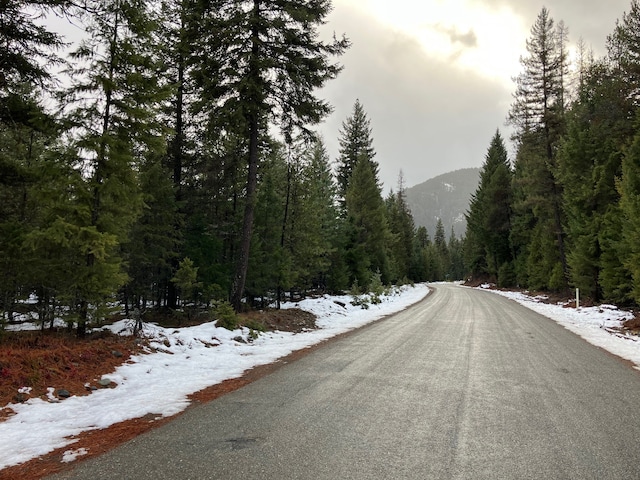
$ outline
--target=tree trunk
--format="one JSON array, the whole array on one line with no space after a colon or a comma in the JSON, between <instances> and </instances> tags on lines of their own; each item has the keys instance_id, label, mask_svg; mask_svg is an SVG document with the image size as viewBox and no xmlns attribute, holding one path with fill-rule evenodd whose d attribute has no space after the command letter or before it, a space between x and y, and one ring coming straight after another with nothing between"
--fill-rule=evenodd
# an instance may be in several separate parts
<instances>
[{"instance_id":1,"label":"tree trunk","mask_svg":"<svg viewBox=\"0 0 640 480\"><path fill-rule=\"evenodd\" d=\"M291 192L292 170L290 164L287 167L287 184L285 206L283 219L282 226L280 245L281 249L284 250L286 234L286 230L290 205ZM276 296L276 307L278 310L281 309L282 294L282 287L280 283L280 278L278 278L278 282Z\"/></svg>"},{"instance_id":2,"label":"tree trunk","mask_svg":"<svg viewBox=\"0 0 640 480\"><path fill-rule=\"evenodd\" d=\"M232 286L231 299L231 303L236 312L240 311L245 286L248 267L256 199L258 158L258 124L257 119L252 119L250 130L249 165L247 178L246 199L242 233L235 273Z\"/></svg>"},{"instance_id":3,"label":"tree trunk","mask_svg":"<svg viewBox=\"0 0 640 480\"><path fill-rule=\"evenodd\" d=\"M184 113L184 86L185 60L183 51L184 45L182 38L178 50L177 79L176 106L175 115L175 135L172 146L173 179L175 198L179 210L182 197L181 183L182 181L183 157L184 131L183 115ZM175 284L169 279L167 286L167 307L174 310L177 308L178 292ZM176 257L171 259L171 271L173 275L179 267L179 258ZM184 32L184 12L181 19L181 28ZM180 227L178 219L177 218L174 227L177 231Z\"/></svg>"},{"instance_id":4,"label":"tree trunk","mask_svg":"<svg viewBox=\"0 0 640 480\"><path fill-rule=\"evenodd\" d=\"M256 201L258 159L259 155L258 145L259 141L260 113L260 92L256 92L259 88L260 82L260 69L258 61L259 49L259 34L260 0L254 0L253 7L253 21L251 38L252 44L251 56L249 60L249 82L252 86L253 98L248 98L247 120L249 135L249 157L246 190L246 199L242 233L231 292L231 304L236 312L240 311L245 288L249 259L255 207Z\"/></svg>"}]
</instances>

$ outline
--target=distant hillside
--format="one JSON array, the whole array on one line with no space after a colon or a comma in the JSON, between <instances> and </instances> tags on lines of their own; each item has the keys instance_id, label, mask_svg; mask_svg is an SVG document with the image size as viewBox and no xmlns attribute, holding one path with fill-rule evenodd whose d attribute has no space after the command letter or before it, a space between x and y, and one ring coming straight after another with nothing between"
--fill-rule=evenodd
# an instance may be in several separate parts
<instances>
[{"instance_id":1,"label":"distant hillside","mask_svg":"<svg viewBox=\"0 0 640 480\"><path fill-rule=\"evenodd\" d=\"M407 202L412 212L416 226L426 226L430 239L433 239L438 219L441 218L445 229L446 236L448 241L452 225L456 236L460 237L465 234L466 226L466 220L464 215L468 210L470 198L478 188L480 168L468 168L458 170L438 176L418 185L406 189Z\"/></svg>"}]
</instances>

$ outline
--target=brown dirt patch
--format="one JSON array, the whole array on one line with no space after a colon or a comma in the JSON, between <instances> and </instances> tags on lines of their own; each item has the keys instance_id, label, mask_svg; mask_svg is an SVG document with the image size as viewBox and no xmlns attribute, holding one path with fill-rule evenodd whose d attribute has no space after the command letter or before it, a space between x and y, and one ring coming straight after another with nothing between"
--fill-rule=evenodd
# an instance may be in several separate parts
<instances>
[{"instance_id":1,"label":"brown dirt patch","mask_svg":"<svg viewBox=\"0 0 640 480\"><path fill-rule=\"evenodd\" d=\"M289 309L252 311L241 314L241 323L249 327L254 322L262 327L266 330L276 330L292 332L299 332L316 328L316 318L312 313L299 309Z\"/></svg>"},{"instance_id":2,"label":"brown dirt patch","mask_svg":"<svg viewBox=\"0 0 640 480\"><path fill-rule=\"evenodd\" d=\"M47 400L47 389L51 387L55 396L60 389L67 390L70 394L79 396L89 394L92 388L104 388L97 383L103 375L110 373L118 366L128 360L131 355L142 352L143 344L140 340L104 332L80 340L68 333L50 332L4 332L0 340L0 419L10 415L10 411L3 407L10 403L16 403L39 397ZM19 393L18 390L26 387L31 389L29 393Z\"/></svg>"},{"instance_id":3,"label":"brown dirt patch","mask_svg":"<svg viewBox=\"0 0 640 480\"><path fill-rule=\"evenodd\" d=\"M622 325L623 329L630 333L637 335L640 335L640 315L636 314L633 318L625 321Z\"/></svg>"}]
</instances>

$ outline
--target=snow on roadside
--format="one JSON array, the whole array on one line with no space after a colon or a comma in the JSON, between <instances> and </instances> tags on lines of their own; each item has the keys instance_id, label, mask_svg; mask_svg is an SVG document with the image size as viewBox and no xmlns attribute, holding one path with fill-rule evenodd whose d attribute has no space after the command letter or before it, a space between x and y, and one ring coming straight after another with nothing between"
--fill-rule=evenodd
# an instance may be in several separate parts
<instances>
[{"instance_id":1,"label":"snow on roadside","mask_svg":"<svg viewBox=\"0 0 640 480\"><path fill-rule=\"evenodd\" d=\"M116 383L117 387L98 390L87 396L74 396L55 404L35 397L22 404L9 404L17 414L0 423L0 469L22 463L75 442L69 438L85 431L104 428L119 422L152 414L162 417L173 415L185 409L189 404L188 395L227 379L239 377L247 370L255 366L270 363L292 352L309 346L402 310L425 297L430 290L425 284L412 287L403 287L386 296L381 296L382 303L365 309L351 305L351 296L326 296L283 305L287 308L301 308L316 314L318 329L296 334L278 331L264 333L251 343L240 342L237 337L248 338L248 329L229 331L210 323L184 328L166 329L153 324L145 326L145 332L158 352L133 357L110 374L102 377ZM81 449L65 451L64 461L70 461L88 452ZM126 329L131 322L121 321L111 327L115 331Z\"/></svg>"},{"instance_id":2,"label":"snow on roadside","mask_svg":"<svg viewBox=\"0 0 640 480\"><path fill-rule=\"evenodd\" d=\"M495 290L491 289L489 291L509 298L534 311L552 319L569 330L583 338L587 341L635 364L636 368L640 369L640 337L633 335L627 335L618 330L624 321L634 317L631 312L618 309L616 306L603 304L598 306L573 308L566 307L562 304L554 304L544 303L545 297L535 297L524 293ZM484 285L479 288L485 289L489 287Z\"/></svg>"}]
</instances>

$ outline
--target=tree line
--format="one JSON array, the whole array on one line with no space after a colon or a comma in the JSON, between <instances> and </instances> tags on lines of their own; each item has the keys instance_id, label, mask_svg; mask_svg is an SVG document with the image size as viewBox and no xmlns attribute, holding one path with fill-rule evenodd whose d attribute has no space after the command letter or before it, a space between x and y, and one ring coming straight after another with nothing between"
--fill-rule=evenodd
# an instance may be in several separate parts
<instances>
[{"instance_id":1,"label":"tree line","mask_svg":"<svg viewBox=\"0 0 640 480\"><path fill-rule=\"evenodd\" d=\"M383 198L369 120L359 100L340 131L340 151L335 168L314 128L332 109L316 92L340 73L339 57L350 45L346 37L321 40L318 31L331 9L331 1L131 0L8 0L0 10L0 234L0 324L13 320L29 298L44 329L61 317L82 336L105 319L116 304L129 308L174 311L186 305L209 306L226 301L238 311L249 305L278 303L286 292L360 290L373 284L460 278L463 274L462 240L446 237L441 223L432 240L424 228L415 228L400 179L397 191ZM43 21L55 15L80 28L84 39L71 47Z\"/></svg>"},{"instance_id":2,"label":"tree line","mask_svg":"<svg viewBox=\"0 0 640 480\"><path fill-rule=\"evenodd\" d=\"M480 184L472 199L467 215L465 263L473 276L491 279L501 286L519 286L536 290L565 291L574 287L595 301L637 304L640 300L640 169L639 101L640 97L640 6L637 0L632 0L629 11L624 13L607 39L607 54L599 59L580 41L575 62L569 62L568 30L563 22L556 23L545 7L539 13L526 44L526 55L521 58L522 71L515 80L516 87L507 120L514 130L515 158L511 163L499 130L492 139L481 172Z\"/></svg>"}]
</instances>

